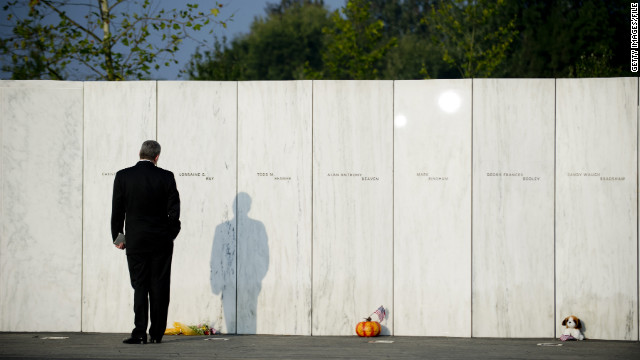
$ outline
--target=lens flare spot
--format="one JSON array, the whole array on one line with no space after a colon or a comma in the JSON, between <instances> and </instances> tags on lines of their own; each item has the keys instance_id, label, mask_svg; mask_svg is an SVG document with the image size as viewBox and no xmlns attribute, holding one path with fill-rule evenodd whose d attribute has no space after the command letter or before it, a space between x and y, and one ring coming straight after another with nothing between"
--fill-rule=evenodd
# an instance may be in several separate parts
<instances>
[{"instance_id":1,"label":"lens flare spot","mask_svg":"<svg viewBox=\"0 0 640 360\"><path fill-rule=\"evenodd\" d=\"M406 116L402 114L398 114L395 118L394 123L397 128L401 128L407 125L407 120Z\"/></svg>"},{"instance_id":2,"label":"lens flare spot","mask_svg":"<svg viewBox=\"0 0 640 360\"><path fill-rule=\"evenodd\" d=\"M461 105L461 98L456 92L449 90L442 93L438 99L438 104L442 111L449 113L454 113L458 111Z\"/></svg>"}]
</instances>

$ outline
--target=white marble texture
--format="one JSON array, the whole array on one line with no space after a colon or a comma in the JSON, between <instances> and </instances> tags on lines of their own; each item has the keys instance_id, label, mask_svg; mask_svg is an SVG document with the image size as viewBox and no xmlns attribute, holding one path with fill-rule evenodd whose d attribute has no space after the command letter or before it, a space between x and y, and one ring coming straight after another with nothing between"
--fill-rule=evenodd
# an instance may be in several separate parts
<instances>
[{"instance_id":1,"label":"white marble texture","mask_svg":"<svg viewBox=\"0 0 640 360\"><path fill-rule=\"evenodd\" d=\"M311 229L312 213L311 202L312 168L312 81L265 82L242 82L238 84L238 221L238 334L268 334L311 335Z\"/></svg>"},{"instance_id":2,"label":"white marble texture","mask_svg":"<svg viewBox=\"0 0 640 360\"><path fill-rule=\"evenodd\" d=\"M130 283L125 251L116 249L112 243L110 225L113 182L116 171L135 165L139 159L139 150L143 141L156 138L156 82L84 82L84 164L83 271L82 332L130 332L133 327L133 290Z\"/></svg>"},{"instance_id":3,"label":"white marble texture","mask_svg":"<svg viewBox=\"0 0 640 360\"><path fill-rule=\"evenodd\" d=\"M477 337L552 337L554 333L554 288L553 284L554 220L554 79L478 79L473 82L473 241L472 275L473 323L472 336Z\"/></svg>"},{"instance_id":4,"label":"white marble texture","mask_svg":"<svg viewBox=\"0 0 640 360\"><path fill-rule=\"evenodd\" d=\"M394 335L469 337L471 333L471 80L435 80L431 81L396 81L394 87L395 148L394 154ZM440 103L448 98L452 100L442 107Z\"/></svg>"},{"instance_id":5,"label":"white marble texture","mask_svg":"<svg viewBox=\"0 0 640 360\"><path fill-rule=\"evenodd\" d=\"M556 263L556 336L561 333L561 320L568 315L576 315L583 321L585 337L595 339L638 340L638 281L637 194L638 78L616 78L612 79L558 79L556 104L557 132Z\"/></svg>"},{"instance_id":6,"label":"white marble texture","mask_svg":"<svg viewBox=\"0 0 640 360\"><path fill-rule=\"evenodd\" d=\"M393 83L389 81L313 81L313 248L312 335L355 335L355 325L382 305L388 310L388 318L383 322L382 334L391 334L393 328Z\"/></svg>"},{"instance_id":7,"label":"white marble texture","mask_svg":"<svg viewBox=\"0 0 640 360\"><path fill-rule=\"evenodd\" d=\"M82 82L26 81L0 81L0 162L0 200L0 331L81 331L81 319L82 201Z\"/></svg>"},{"instance_id":8,"label":"white marble texture","mask_svg":"<svg viewBox=\"0 0 640 360\"><path fill-rule=\"evenodd\" d=\"M157 138L164 146L159 165L175 172L181 194L183 229L175 245L170 322L209 322L224 332L332 335L353 335L356 323L384 304L390 315L383 323L383 334L443 336L559 337L561 320L571 313L583 319L587 339L638 340L638 147L638 78L473 80L471 96L467 80L398 81L230 82L100 82L0 81L0 331L50 331L129 332L133 326L133 295L124 253L110 243L111 196L115 171L136 164L141 141ZM248 271L266 267L255 307L239 295L236 315L236 274L243 280L261 276L236 273L236 221L242 224L249 238L267 238L267 248L239 248ZM518 177L486 176L490 173L516 172L539 180L518 181ZM241 212L252 206L247 218L236 220L234 206L237 193ZM473 133L466 122L469 95L473 98ZM238 283L247 293L259 287ZM472 183L473 204L466 204ZM447 89L462 96L444 96Z\"/></svg>"},{"instance_id":9,"label":"white marble texture","mask_svg":"<svg viewBox=\"0 0 640 360\"><path fill-rule=\"evenodd\" d=\"M172 327L174 321L190 324L207 323L223 333L236 333L236 246L234 209L232 205L236 191L236 104L237 82L158 82L158 142L163 146L158 165L174 173L181 200L181 217L182 229L175 242L172 270L171 300L167 326Z\"/></svg>"}]
</instances>

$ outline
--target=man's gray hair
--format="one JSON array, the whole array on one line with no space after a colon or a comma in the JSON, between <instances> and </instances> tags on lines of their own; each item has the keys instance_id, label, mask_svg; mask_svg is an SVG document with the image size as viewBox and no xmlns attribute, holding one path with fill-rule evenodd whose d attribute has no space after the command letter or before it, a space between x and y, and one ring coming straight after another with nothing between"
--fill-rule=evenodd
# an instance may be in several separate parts
<instances>
[{"instance_id":1,"label":"man's gray hair","mask_svg":"<svg viewBox=\"0 0 640 360\"><path fill-rule=\"evenodd\" d=\"M142 143L139 155L140 159L153 160L159 155L161 151L161 147L159 143L153 140L148 140Z\"/></svg>"}]
</instances>

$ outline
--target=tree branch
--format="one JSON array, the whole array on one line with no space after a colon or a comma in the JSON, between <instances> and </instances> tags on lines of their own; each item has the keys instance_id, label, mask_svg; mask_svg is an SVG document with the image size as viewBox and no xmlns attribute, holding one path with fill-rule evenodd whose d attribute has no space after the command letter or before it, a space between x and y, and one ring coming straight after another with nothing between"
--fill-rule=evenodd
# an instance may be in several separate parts
<instances>
[{"instance_id":1,"label":"tree branch","mask_svg":"<svg viewBox=\"0 0 640 360\"><path fill-rule=\"evenodd\" d=\"M121 38L127 34L131 30L126 30L128 29L132 29L141 22L146 21L158 23L164 22L169 24L174 23L181 25L182 29L186 33L186 24L191 20L185 20L171 19L150 17L146 16L142 16L137 18L137 19L129 24L128 28L124 29L116 35L112 37L114 39L114 43L117 43ZM194 22L204 18L207 16L194 16L193 21ZM171 28L167 30L172 30Z\"/></svg>"},{"instance_id":2,"label":"tree branch","mask_svg":"<svg viewBox=\"0 0 640 360\"><path fill-rule=\"evenodd\" d=\"M109 13L111 13L113 9L119 5L124 1L120 0L116 0L116 1L113 5L108 8Z\"/></svg>"},{"instance_id":3,"label":"tree branch","mask_svg":"<svg viewBox=\"0 0 640 360\"><path fill-rule=\"evenodd\" d=\"M72 19L68 17L65 13L61 11L54 6L47 0L41 0L41 2L57 13L59 16L67 20L80 29L97 40L102 41L98 36L91 31L82 26Z\"/></svg>"},{"instance_id":4,"label":"tree branch","mask_svg":"<svg viewBox=\"0 0 640 360\"><path fill-rule=\"evenodd\" d=\"M57 79L55 80L64 80L64 78L59 74L58 73L55 69L51 67L49 63L47 63L46 67L49 73L52 73Z\"/></svg>"},{"instance_id":5,"label":"tree branch","mask_svg":"<svg viewBox=\"0 0 640 360\"><path fill-rule=\"evenodd\" d=\"M75 59L78 61L100 76L100 78L105 78L105 75L102 73L88 62L85 60L81 58L74 55L71 57Z\"/></svg>"}]
</instances>

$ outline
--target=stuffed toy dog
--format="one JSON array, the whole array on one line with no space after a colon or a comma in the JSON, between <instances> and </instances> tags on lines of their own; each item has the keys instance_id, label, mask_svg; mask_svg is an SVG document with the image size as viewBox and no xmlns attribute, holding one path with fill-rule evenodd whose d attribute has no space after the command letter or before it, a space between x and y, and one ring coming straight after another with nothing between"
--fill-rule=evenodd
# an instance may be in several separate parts
<instances>
[{"instance_id":1,"label":"stuffed toy dog","mask_svg":"<svg viewBox=\"0 0 640 360\"><path fill-rule=\"evenodd\" d=\"M581 332L582 326L581 321L575 316L572 315L567 317L563 320L562 325L565 327L559 340L565 341L570 340L584 340L584 336Z\"/></svg>"}]
</instances>

